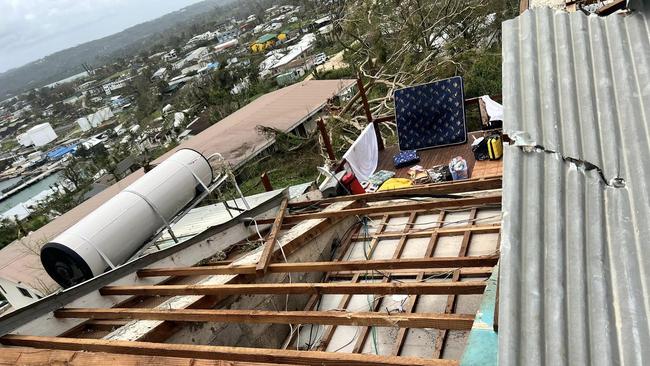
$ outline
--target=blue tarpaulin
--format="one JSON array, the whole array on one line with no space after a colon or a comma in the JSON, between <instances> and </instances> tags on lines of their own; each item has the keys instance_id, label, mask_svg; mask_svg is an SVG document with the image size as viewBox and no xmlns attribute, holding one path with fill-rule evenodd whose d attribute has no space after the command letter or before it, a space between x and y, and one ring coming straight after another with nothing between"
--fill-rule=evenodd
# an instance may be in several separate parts
<instances>
[{"instance_id":1,"label":"blue tarpaulin","mask_svg":"<svg viewBox=\"0 0 650 366\"><path fill-rule=\"evenodd\" d=\"M67 154L75 152L77 148L77 144L73 144L71 145L58 147L48 152L47 155L48 159L53 160L57 160L61 158Z\"/></svg>"}]
</instances>

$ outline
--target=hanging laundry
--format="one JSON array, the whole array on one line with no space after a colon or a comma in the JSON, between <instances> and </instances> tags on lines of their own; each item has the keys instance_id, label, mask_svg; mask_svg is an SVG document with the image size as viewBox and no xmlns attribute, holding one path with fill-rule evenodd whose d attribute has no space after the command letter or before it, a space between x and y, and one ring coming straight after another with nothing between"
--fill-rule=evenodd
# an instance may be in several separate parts
<instances>
[{"instance_id":1,"label":"hanging laundry","mask_svg":"<svg viewBox=\"0 0 650 366\"><path fill-rule=\"evenodd\" d=\"M503 106L490 98L487 94L481 97L481 98L485 104L486 110L489 117L490 117L490 121L503 121Z\"/></svg>"},{"instance_id":2,"label":"hanging laundry","mask_svg":"<svg viewBox=\"0 0 650 366\"><path fill-rule=\"evenodd\" d=\"M343 157L346 160L349 167L360 181L367 181L370 176L374 173L377 168L378 162L378 147L374 124L369 124L362 132Z\"/></svg>"}]
</instances>

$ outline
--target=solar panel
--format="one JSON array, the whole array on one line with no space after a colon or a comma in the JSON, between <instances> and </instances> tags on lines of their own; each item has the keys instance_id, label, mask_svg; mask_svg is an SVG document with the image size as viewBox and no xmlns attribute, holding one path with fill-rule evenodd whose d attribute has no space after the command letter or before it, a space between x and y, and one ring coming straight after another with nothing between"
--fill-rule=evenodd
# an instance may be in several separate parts
<instances>
[{"instance_id":1,"label":"solar panel","mask_svg":"<svg viewBox=\"0 0 650 366\"><path fill-rule=\"evenodd\" d=\"M463 77L453 77L451 78L396 90L394 95L398 138L400 150L412 150L425 149L465 143L467 139L467 132L464 107Z\"/></svg>"}]
</instances>

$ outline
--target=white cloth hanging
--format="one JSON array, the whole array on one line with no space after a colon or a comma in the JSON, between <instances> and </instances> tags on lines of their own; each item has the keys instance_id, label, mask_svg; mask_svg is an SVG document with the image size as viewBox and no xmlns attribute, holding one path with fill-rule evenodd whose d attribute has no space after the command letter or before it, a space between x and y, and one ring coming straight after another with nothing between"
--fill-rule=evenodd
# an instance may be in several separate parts
<instances>
[{"instance_id":1,"label":"white cloth hanging","mask_svg":"<svg viewBox=\"0 0 650 366\"><path fill-rule=\"evenodd\" d=\"M487 113L490 118L490 121L503 121L503 106L491 99L488 95L485 95L480 97L485 104Z\"/></svg>"},{"instance_id":2,"label":"white cloth hanging","mask_svg":"<svg viewBox=\"0 0 650 366\"><path fill-rule=\"evenodd\" d=\"M347 162L347 164L354 173L359 181L366 181L374 173L377 168L379 155L376 135L374 125L371 123L365 128L345 154L343 157Z\"/></svg>"}]
</instances>

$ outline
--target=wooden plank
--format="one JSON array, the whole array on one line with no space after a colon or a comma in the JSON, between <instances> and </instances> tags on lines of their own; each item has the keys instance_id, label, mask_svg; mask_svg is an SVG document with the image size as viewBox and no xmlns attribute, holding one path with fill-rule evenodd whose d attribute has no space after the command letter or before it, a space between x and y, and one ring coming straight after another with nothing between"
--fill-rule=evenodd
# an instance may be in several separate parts
<instances>
[{"instance_id":1,"label":"wooden plank","mask_svg":"<svg viewBox=\"0 0 650 366\"><path fill-rule=\"evenodd\" d=\"M273 273L316 272L355 271L403 269L424 269L454 267L477 267L494 266L498 260L498 255L489 256L455 257L415 258L380 260L360 260L336 262L328 262L276 263L269 265L266 272ZM257 269L257 265L243 265L239 266L218 266L155 268L138 271L138 276L143 277L168 276L187 276L210 275L241 274L255 274Z\"/></svg>"},{"instance_id":2,"label":"wooden plank","mask_svg":"<svg viewBox=\"0 0 650 366\"><path fill-rule=\"evenodd\" d=\"M376 294L380 295L409 294L482 294L486 285L486 281L470 281L455 283L446 282L424 283L361 283L357 284L345 283L292 283L270 284L243 284L221 285L141 285L107 286L99 290L103 296L115 295L165 296L188 295L222 295L283 294Z\"/></svg>"},{"instance_id":3,"label":"wooden plank","mask_svg":"<svg viewBox=\"0 0 650 366\"><path fill-rule=\"evenodd\" d=\"M502 188L502 177L485 177L487 178L465 180L452 182L436 183L386 191L375 192L352 196L343 196L293 203L288 204L291 207L303 207L330 204L336 202L356 200L362 200L366 202L371 202L403 197L420 197L464 193L475 191L498 189Z\"/></svg>"},{"instance_id":4,"label":"wooden plank","mask_svg":"<svg viewBox=\"0 0 650 366\"><path fill-rule=\"evenodd\" d=\"M617 0L604 6L599 8L596 10L596 14L600 16L606 16L615 13L616 11L625 9L627 5L627 0Z\"/></svg>"},{"instance_id":5,"label":"wooden plank","mask_svg":"<svg viewBox=\"0 0 650 366\"><path fill-rule=\"evenodd\" d=\"M7 345L52 349L97 352L168 357L192 358L244 362L258 362L309 365L337 365L364 366L387 365L404 366L427 365L458 365L458 361L450 360L437 360L417 358L323 352L268 349L237 347L213 346L183 344L104 340L14 335L6 335L0 339L0 343Z\"/></svg>"},{"instance_id":6,"label":"wooden plank","mask_svg":"<svg viewBox=\"0 0 650 366\"><path fill-rule=\"evenodd\" d=\"M272 324L313 324L336 325L398 327L450 329L465 330L471 329L474 319L474 314L444 314L426 313L410 314L374 312L311 311L276 311L254 310L194 309L159 309L137 308L70 308L55 311L55 318L81 318L111 320L123 319L154 320L163 320L179 322L206 322Z\"/></svg>"},{"instance_id":7,"label":"wooden plank","mask_svg":"<svg viewBox=\"0 0 650 366\"><path fill-rule=\"evenodd\" d=\"M312 213L285 216L286 222L298 222L305 220L319 218L337 218L354 215L366 215L376 213L389 213L399 211L428 210L435 209L445 209L477 206L482 205L501 204L501 194L489 195L478 197L470 197L430 201L413 202L404 204L382 205L334 211L324 211Z\"/></svg>"},{"instance_id":8,"label":"wooden plank","mask_svg":"<svg viewBox=\"0 0 650 366\"><path fill-rule=\"evenodd\" d=\"M359 274L361 279L383 278L386 274L394 278L412 278L417 280L418 275L422 274L423 278L431 276L439 276L445 274L451 273L458 268L439 268L424 271L420 270L412 270L408 269L400 270L385 270L380 273L369 271L342 271L330 273L330 279L344 279L353 277L355 275ZM474 277L489 277L493 271L493 267L467 267L463 268L460 268L461 276L465 278Z\"/></svg>"},{"instance_id":9,"label":"wooden plank","mask_svg":"<svg viewBox=\"0 0 650 366\"><path fill-rule=\"evenodd\" d=\"M378 237L382 239L398 239L405 235L412 238L419 238L430 237L435 232L441 236L450 236L462 234L468 231L470 231L476 234L495 233L499 233L502 227L498 224L491 225L469 226L453 226L433 229L413 230L406 232L387 232L376 234L372 234L372 237ZM363 236L355 235L352 240L363 240Z\"/></svg>"},{"instance_id":10,"label":"wooden plank","mask_svg":"<svg viewBox=\"0 0 650 366\"><path fill-rule=\"evenodd\" d=\"M279 208L278 214L277 214L269 236L266 241L264 249L256 267L256 272L258 276L264 275L266 273L268 265L270 264L272 258L272 254L275 248L276 241L278 233L280 232L284 217L287 210L288 198L284 198Z\"/></svg>"},{"instance_id":11,"label":"wooden plank","mask_svg":"<svg viewBox=\"0 0 650 366\"><path fill-rule=\"evenodd\" d=\"M64 350L42 349L23 347L3 347L0 357L0 366L26 366L49 365L82 366L94 365L99 366L105 365L126 366L147 366L151 365L178 366L272 366L277 364L228 361L187 358L119 354L100 352L68 351Z\"/></svg>"}]
</instances>

